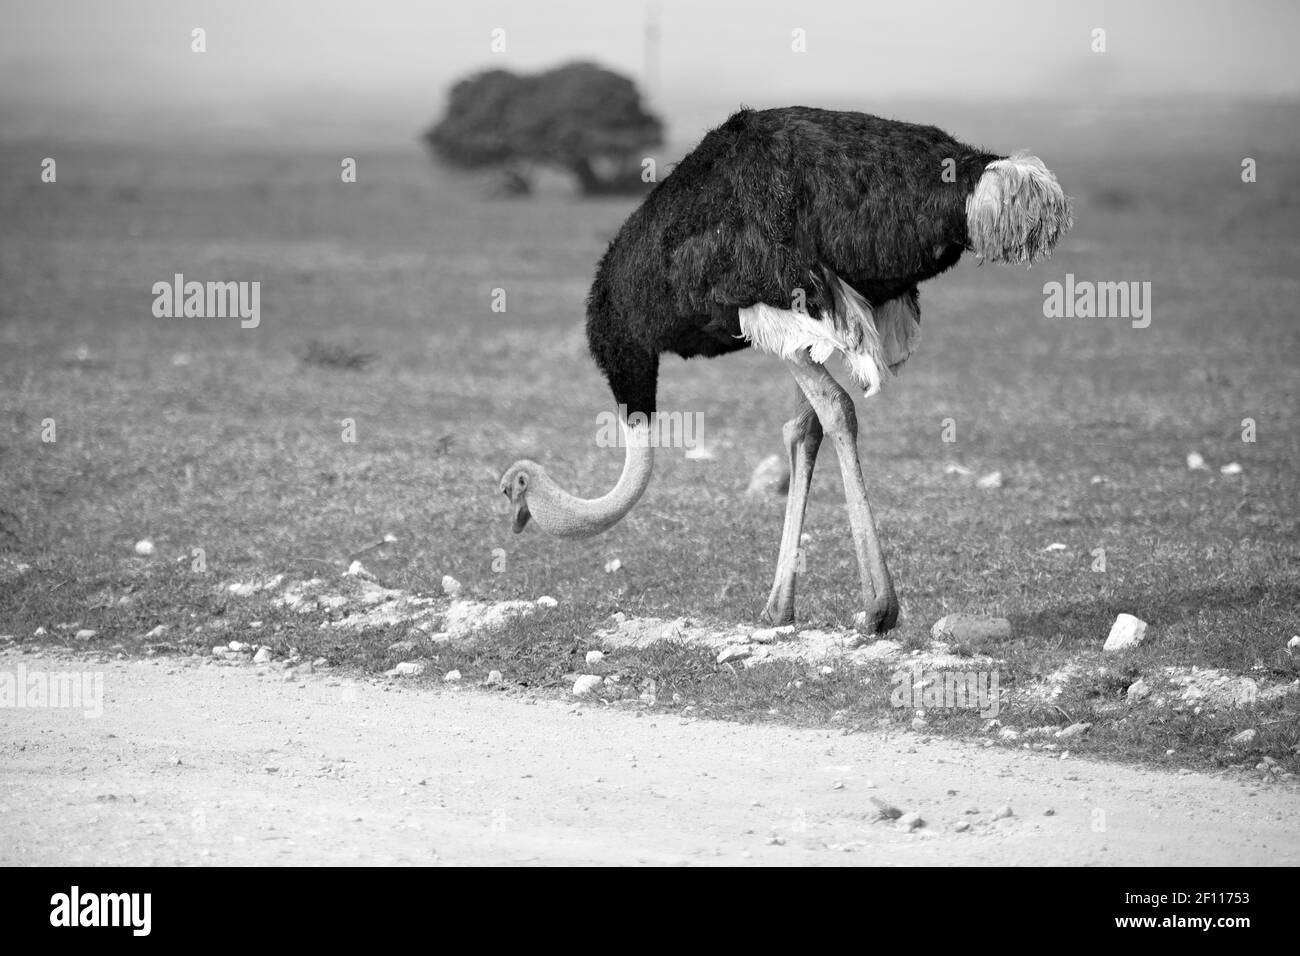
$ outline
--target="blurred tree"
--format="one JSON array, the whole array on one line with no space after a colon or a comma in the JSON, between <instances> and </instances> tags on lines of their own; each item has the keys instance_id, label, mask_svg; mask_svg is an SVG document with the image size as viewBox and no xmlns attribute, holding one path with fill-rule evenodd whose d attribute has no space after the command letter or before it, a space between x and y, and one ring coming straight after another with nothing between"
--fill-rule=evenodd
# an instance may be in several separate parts
<instances>
[{"instance_id":1,"label":"blurred tree","mask_svg":"<svg viewBox=\"0 0 1300 956\"><path fill-rule=\"evenodd\" d=\"M423 136L435 154L448 164L467 169L498 168L504 175L506 191L516 194L529 192L531 169L547 164L573 173L583 194L641 191L648 187L639 176L643 151L662 143L662 122L644 108L633 80L590 63L573 63L532 76L522 76L502 70L490 70L458 82L451 90L446 116Z\"/></svg>"}]
</instances>

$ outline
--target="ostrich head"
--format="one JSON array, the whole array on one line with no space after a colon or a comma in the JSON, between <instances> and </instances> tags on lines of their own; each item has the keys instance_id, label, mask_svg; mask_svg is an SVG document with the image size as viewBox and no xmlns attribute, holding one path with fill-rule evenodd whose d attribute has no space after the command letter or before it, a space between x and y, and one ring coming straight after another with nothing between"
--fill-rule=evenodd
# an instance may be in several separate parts
<instances>
[{"instance_id":1,"label":"ostrich head","mask_svg":"<svg viewBox=\"0 0 1300 956\"><path fill-rule=\"evenodd\" d=\"M531 517L528 505L527 495L532 477L538 474L546 474L538 463L527 460L520 460L510 466L500 480L501 490L510 501L513 512L512 530L517 534L522 532Z\"/></svg>"},{"instance_id":2,"label":"ostrich head","mask_svg":"<svg viewBox=\"0 0 1300 956\"><path fill-rule=\"evenodd\" d=\"M518 460L506 470L500 481L500 490L510 501L513 513L512 530L520 534L531 519L546 533L563 538L589 537L604 532L624 517L638 501L648 485L653 467L653 449L648 426L629 426L623 421L623 438L626 450L624 469L615 488L598 499L581 499L566 492L550 477L542 466L530 460Z\"/></svg>"}]
</instances>

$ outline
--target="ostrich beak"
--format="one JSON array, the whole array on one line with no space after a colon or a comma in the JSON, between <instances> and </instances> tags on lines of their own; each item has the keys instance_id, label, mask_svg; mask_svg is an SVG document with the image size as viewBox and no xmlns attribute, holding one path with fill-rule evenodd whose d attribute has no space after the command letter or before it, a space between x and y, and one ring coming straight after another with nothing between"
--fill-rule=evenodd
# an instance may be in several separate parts
<instances>
[{"instance_id":1,"label":"ostrich beak","mask_svg":"<svg viewBox=\"0 0 1300 956\"><path fill-rule=\"evenodd\" d=\"M521 497L515 504L515 509L512 527L513 532L517 534L522 533L530 518L530 512L526 500Z\"/></svg>"}]
</instances>

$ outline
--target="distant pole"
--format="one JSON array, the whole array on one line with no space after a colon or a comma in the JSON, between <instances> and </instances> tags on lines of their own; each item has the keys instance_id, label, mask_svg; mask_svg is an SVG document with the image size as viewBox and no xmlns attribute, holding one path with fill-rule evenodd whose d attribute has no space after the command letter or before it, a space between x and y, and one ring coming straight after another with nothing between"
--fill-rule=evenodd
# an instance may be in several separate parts
<instances>
[{"instance_id":1,"label":"distant pole","mask_svg":"<svg viewBox=\"0 0 1300 956\"><path fill-rule=\"evenodd\" d=\"M660 106L660 12L658 0L648 0L645 8L643 80L646 92L645 96L649 107L655 108Z\"/></svg>"}]
</instances>

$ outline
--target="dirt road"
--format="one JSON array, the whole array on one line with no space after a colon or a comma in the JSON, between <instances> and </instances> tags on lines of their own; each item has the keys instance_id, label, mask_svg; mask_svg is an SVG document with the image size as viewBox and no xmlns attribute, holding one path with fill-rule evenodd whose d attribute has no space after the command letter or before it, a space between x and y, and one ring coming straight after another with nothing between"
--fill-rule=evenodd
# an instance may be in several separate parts
<instances>
[{"instance_id":1,"label":"dirt road","mask_svg":"<svg viewBox=\"0 0 1300 956\"><path fill-rule=\"evenodd\" d=\"M1300 861L1297 790L1245 780L1151 771L884 732L852 735L649 716L463 688L417 689L320 673L287 682L279 669L166 660L89 663L0 653L0 675L95 670L103 674L103 717L89 719L76 709L0 708L0 864L637 864L1245 864L1295 864ZM925 819L914 833L873 819L873 796ZM992 819L1003 804L1015 815Z\"/></svg>"}]
</instances>

